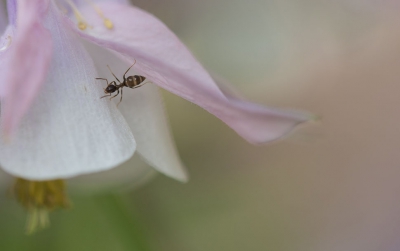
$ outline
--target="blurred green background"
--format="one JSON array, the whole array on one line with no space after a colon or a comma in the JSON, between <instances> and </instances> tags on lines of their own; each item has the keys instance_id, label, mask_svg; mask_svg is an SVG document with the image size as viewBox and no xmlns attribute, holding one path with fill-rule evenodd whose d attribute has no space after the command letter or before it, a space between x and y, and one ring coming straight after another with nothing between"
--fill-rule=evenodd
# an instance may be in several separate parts
<instances>
[{"instance_id":1,"label":"blurred green background","mask_svg":"<svg viewBox=\"0 0 400 251\"><path fill-rule=\"evenodd\" d=\"M171 126L180 155L188 169L191 179L186 185L160 175L130 191L125 190L117 193L108 191L91 195L72 192L73 209L51 214L52 227L32 236L24 236L25 213L9 196L0 197L0 250L80 250L219 251L223 250L290 251L396 250L400 227L399 170L400 157L397 151L400 147L398 101L400 70L400 35L398 9L389 2L309 0L252 0L248 1L230 0L134 0L134 4L156 15L176 33L209 71L225 78L249 99L263 104L311 111L321 116L323 121L300 129L283 141L262 147L250 146L220 121L200 108L164 91Z\"/></svg>"}]
</instances>

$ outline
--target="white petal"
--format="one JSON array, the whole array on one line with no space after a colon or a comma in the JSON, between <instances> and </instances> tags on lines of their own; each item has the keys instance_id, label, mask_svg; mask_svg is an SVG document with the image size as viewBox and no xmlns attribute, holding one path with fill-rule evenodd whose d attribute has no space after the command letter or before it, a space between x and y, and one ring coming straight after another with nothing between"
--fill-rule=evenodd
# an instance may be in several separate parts
<instances>
[{"instance_id":1,"label":"white petal","mask_svg":"<svg viewBox=\"0 0 400 251\"><path fill-rule=\"evenodd\" d=\"M157 86L152 83L148 83L143 86L134 90L127 90L124 94L124 99L120 106L121 111L130 126L138 145L137 149L139 154L151 165L156 169L166 175L184 182L188 180L186 170L182 164L178 154L170 132L168 123L161 97Z\"/></svg>"},{"instance_id":2,"label":"white petal","mask_svg":"<svg viewBox=\"0 0 400 251\"><path fill-rule=\"evenodd\" d=\"M173 178L183 181L187 181L187 175L179 157L169 129L165 112L161 97L159 93L158 87L151 83L147 83L143 86L135 89L123 88L123 100L119 106L119 108L127 121L134 135L137 145L137 151L149 164L162 173ZM114 54L108 50L86 42L86 48L94 59L98 72L104 77L112 81L113 77L105 65L109 64L115 75L122 81L123 75L132 63L121 60ZM134 66L131 71L126 76L134 75ZM119 96L114 99L119 103Z\"/></svg>"},{"instance_id":3,"label":"white petal","mask_svg":"<svg viewBox=\"0 0 400 251\"><path fill-rule=\"evenodd\" d=\"M98 76L91 59L79 41L71 31L64 26L62 21L53 12L46 20L46 27L51 31L54 41L54 52L49 75L38 97L27 114L22 121L19 129L12 142L7 144L1 139L0 144L0 163L4 170L13 175L33 180L42 180L71 177L76 175L109 169L122 163L131 157L136 146L133 136L126 122L117 109L107 100L99 100L102 93L101 86L93 79Z\"/></svg>"}]
</instances>

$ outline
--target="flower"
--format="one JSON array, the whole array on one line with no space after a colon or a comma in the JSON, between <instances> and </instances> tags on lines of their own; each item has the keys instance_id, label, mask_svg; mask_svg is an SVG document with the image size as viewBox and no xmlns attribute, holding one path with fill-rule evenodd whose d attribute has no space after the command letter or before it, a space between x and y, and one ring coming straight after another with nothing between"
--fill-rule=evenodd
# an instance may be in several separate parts
<instances>
[{"instance_id":1,"label":"flower","mask_svg":"<svg viewBox=\"0 0 400 251\"><path fill-rule=\"evenodd\" d=\"M163 88L200 106L220 119L250 143L259 144L278 139L300 123L310 120L311 116L306 113L278 110L249 102L232 95L227 88L218 86L188 50L168 28L154 16L123 1L58 0L33 0L25 1L7 0L9 20L0 42L0 96L2 100L2 129L5 135L12 136L12 142L0 142L0 165L7 172L28 181L43 182L111 169L128 160L136 150L146 162L162 173L182 181L188 178L180 161L170 134L158 88ZM112 78L106 66L110 65L116 76L121 76L132 63L137 61L130 76L135 72L152 82L134 90L125 90L124 99L119 107L105 99L99 99L103 94L102 81L95 81L96 77Z\"/></svg>"},{"instance_id":2,"label":"flower","mask_svg":"<svg viewBox=\"0 0 400 251\"><path fill-rule=\"evenodd\" d=\"M4 101L2 105L2 126L6 133L13 133L19 123L19 130L11 144L1 143L0 148L0 163L5 170L17 176L35 180L44 180L56 178L67 178L81 174L104 170L117 165L130 158L138 144L138 152L158 170L183 181L185 176L176 159L166 160L176 153L165 149L173 149L156 86L150 84L126 93L119 112L112 102L97 99L101 96L101 83L95 82L95 78L109 73L105 67L108 63L116 71L124 72L132 62L136 60L135 70L155 84L202 107L219 118L251 143L263 143L277 139L289 131L296 125L310 119L310 114L282 111L261 106L236 98L219 88L208 74L169 29L153 16L122 1L92 1L92 5L80 0L75 4L68 0L62 1L64 5L55 6L57 2L46 0L22 1L8 0L10 21L2 39L4 45L10 44L9 48L1 52L2 84L0 94ZM112 28L102 22L112 22ZM73 14L79 19L74 24ZM158 147L161 141L164 147Z\"/></svg>"}]
</instances>

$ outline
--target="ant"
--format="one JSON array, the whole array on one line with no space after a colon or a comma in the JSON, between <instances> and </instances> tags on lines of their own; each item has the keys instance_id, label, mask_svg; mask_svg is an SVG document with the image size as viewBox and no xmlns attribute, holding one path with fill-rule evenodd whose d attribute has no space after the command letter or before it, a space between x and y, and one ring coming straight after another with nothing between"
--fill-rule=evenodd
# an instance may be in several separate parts
<instances>
[{"instance_id":1,"label":"ant","mask_svg":"<svg viewBox=\"0 0 400 251\"><path fill-rule=\"evenodd\" d=\"M123 87L128 87L134 89L140 87L146 83L142 82L146 79L144 76L136 75L127 77L125 76L131 68L135 65L136 61L135 59L135 61L128 69L123 76L123 82L122 82L117 78L108 65L107 66L110 71L115 78L120 84L117 84L115 80L110 83L109 84L108 79L102 78L97 78L95 79L106 80L107 84L107 88L104 88L104 93L109 94L101 97L102 98L112 96L110 95L116 91L117 91L117 94L111 97L110 100L115 97L119 95L120 91L119 89L121 89L121 97L119 102L117 106L121 103L123 95Z\"/></svg>"}]
</instances>

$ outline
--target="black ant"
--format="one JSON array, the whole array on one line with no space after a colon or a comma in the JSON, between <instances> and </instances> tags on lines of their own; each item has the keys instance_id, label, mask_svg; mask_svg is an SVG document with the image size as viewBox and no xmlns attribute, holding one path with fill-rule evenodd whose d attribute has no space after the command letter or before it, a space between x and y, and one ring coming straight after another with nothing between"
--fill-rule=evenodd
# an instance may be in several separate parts
<instances>
[{"instance_id":1,"label":"black ant","mask_svg":"<svg viewBox=\"0 0 400 251\"><path fill-rule=\"evenodd\" d=\"M110 71L115 78L120 84L117 84L115 80L110 83L109 84L108 79L102 78L97 78L95 79L106 80L107 82L107 86L104 90L104 93L109 94L101 97L102 98L107 97L112 96L110 95L116 91L117 91L117 94L111 97L110 100L115 97L119 95L120 91L119 89L121 89L121 97L119 102L117 106L121 103L123 95L123 87L127 87L132 88L132 89L137 88L145 84L145 83L142 82L146 79L144 76L136 75L127 77L125 76L131 68L135 65L136 61L135 59L134 65L133 63L128 69L123 76L123 80L122 84L121 81L117 78L108 65L107 66Z\"/></svg>"}]
</instances>

